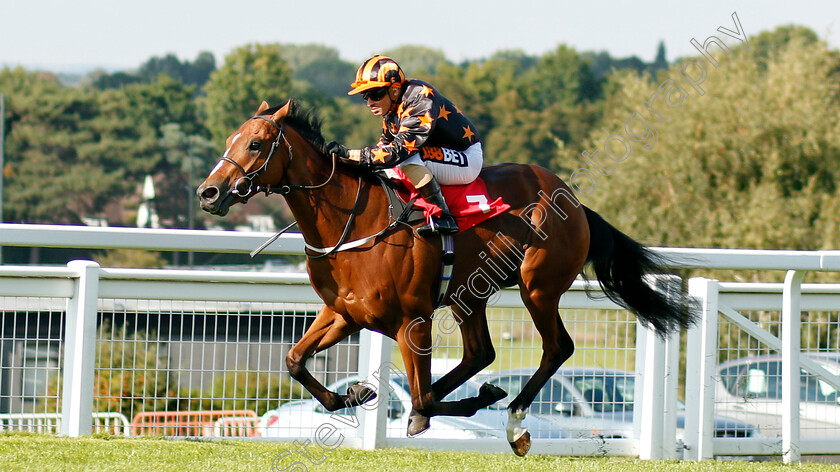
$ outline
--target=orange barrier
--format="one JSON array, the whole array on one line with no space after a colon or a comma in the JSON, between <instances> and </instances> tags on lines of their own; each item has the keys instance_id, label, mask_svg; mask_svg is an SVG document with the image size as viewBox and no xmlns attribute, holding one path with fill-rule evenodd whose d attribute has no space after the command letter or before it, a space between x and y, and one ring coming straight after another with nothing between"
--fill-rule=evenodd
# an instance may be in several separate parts
<instances>
[{"instance_id":1,"label":"orange barrier","mask_svg":"<svg viewBox=\"0 0 840 472\"><path fill-rule=\"evenodd\" d=\"M165 412L146 412L138 413L134 418L131 425L131 436L140 436L156 435L169 436L201 436L210 437L214 436L214 427L220 419L227 418L224 423L230 425L237 425L234 429L226 428L224 436L256 436L255 426L259 416L252 410L218 410L216 411L187 411Z\"/></svg>"}]
</instances>

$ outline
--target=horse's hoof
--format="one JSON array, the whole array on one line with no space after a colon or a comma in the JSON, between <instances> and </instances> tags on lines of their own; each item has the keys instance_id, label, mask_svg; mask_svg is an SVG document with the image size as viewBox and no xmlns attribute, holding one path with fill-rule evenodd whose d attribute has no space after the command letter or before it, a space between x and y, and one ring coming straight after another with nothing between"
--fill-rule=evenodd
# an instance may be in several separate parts
<instances>
[{"instance_id":1,"label":"horse's hoof","mask_svg":"<svg viewBox=\"0 0 840 472\"><path fill-rule=\"evenodd\" d=\"M374 390L360 383L356 383L347 388L348 407L361 405L376 398L377 394Z\"/></svg>"},{"instance_id":2,"label":"horse's hoof","mask_svg":"<svg viewBox=\"0 0 840 472\"><path fill-rule=\"evenodd\" d=\"M526 430L519 438L514 441L509 443L513 451L516 455L521 457L527 454L531 446L531 438L530 433Z\"/></svg>"},{"instance_id":3,"label":"horse's hoof","mask_svg":"<svg viewBox=\"0 0 840 472\"><path fill-rule=\"evenodd\" d=\"M430 428L430 423L429 418L422 415L418 413L414 410L412 410L409 416L408 422L407 433L407 437L415 437L421 434Z\"/></svg>"},{"instance_id":4,"label":"horse's hoof","mask_svg":"<svg viewBox=\"0 0 840 472\"><path fill-rule=\"evenodd\" d=\"M488 383L484 383L480 388L479 393L479 397L485 398L489 401L488 406L495 403L500 400L507 396L507 392L499 387Z\"/></svg>"}]
</instances>

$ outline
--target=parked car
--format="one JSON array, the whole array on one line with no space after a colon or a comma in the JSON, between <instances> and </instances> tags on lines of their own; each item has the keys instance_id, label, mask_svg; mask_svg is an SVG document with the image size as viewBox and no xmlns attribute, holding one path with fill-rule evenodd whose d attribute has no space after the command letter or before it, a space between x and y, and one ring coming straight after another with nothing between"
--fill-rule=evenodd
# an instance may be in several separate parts
<instances>
[{"instance_id":1,"label":"parked car","mask_svg":"<svg viewBox=\"0 0 840 472\"><path fill-rule=\"evenodd\" d=\"M262 437L310 437L321 424L329 423L336 427L338 431L348 437L357 435L354 415L362 410L358 408L339 410L335 412L328 412L316 399L305 399L286 403L275 409L267 412L262 416L258 424L258 431ZM471 418L438 416L431 419L430 428L421 437L441 439L463 439L492 438L501 439L505 437L504 431L493 430ZM404 376L392 375L389 382L394 393L389 393L387 428L392 436L396 430L403 437L406 433L409 414L411 410L411 396ZM445 398L446 401L474 396L478 394L479 386L472 382L468 382ZM351 376L329 385L327 389L337 392L346 392L349 386L361 380L360 376ZM334 415L342 416L337 419Z\"/></svg>"},{"instance_id":2,"label":"parked car","mask_svg":"<svg viewBox=\"0 0 840 472\"><path fill-rule=\"evenodd\" d=\"M508 411L504 408L491 406L477 411L475 415L467 418L484 431L492 433L494 437L507 438L506 427L508 419ZM521 425L531 431L531 439L561 439L571 437L568 431L563 428L561 423L554 418L537 416L527 416ZM453 401L476 396L482 383L470 380L444 398L444 401ZM406 376L396 376L391 379L400 386L410 400L410 392ZM441 418L448 418L437 416L430 421L432 425ZM512 398L509 394L508 399Z\"/></svg>"},{"instance_id":3,"label":"parked car","mask_svg":"<svg viewBox=\"0 0 840 472\"><path fill-rule=\"evenodd\" d=\"M569 367L560 369L541 390L530 408L526 419L537 417L550 420L569 433L570 437L581 438L635 438L633 425L634 411L635 373L626 371L595 368L581 368ZM487 409L504 409L521 390L533 373L535 369L513 369L485 376L480 379L500 387L508 392L508 397ZM715 433L717 437L752 437L758 434L755 427L731 418L715 417ZM677 422L677 438L683 439L685 419L684 405L678 403ZM478 413L474 419L482 421ZM531 430L532 437L536 431Z\"/></svg>"},{"instance_id":4,"label":"parked car","mask_svg":"<svg viewBox=\"0 0 840 472\"><path fill-rule=\"evenodd\" d=\"M756 425L764 436L775 437L782 435L782 400L781 355L764 355L742 358L726 362L718 366L715 394L715 412ZM802 368L800 375L800 428L801 436L840 436L840 391ZM818 354L810 356L833 375L840 375L840 354Z\"/></svg>"}]
</instances>

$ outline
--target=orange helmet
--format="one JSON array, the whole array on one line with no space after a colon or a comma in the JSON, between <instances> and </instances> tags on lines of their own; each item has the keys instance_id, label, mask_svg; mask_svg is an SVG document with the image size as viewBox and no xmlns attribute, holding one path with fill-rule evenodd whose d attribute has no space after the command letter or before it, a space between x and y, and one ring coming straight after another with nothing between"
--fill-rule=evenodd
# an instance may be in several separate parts
<instances>
[{"instance_id":1,"label":"orange helmet","mask_svg":"<svg viewBox=\"0 0 840 472\"><path fill-rule=\"evenodd\" d=\"M351 84L352 89L347 95L359 94L371 89L395 85L400 85L406 80L403 72L397 63L388 56L377 55L367 60L358 70L355 81Z\"/></svg>"}]
</instances>

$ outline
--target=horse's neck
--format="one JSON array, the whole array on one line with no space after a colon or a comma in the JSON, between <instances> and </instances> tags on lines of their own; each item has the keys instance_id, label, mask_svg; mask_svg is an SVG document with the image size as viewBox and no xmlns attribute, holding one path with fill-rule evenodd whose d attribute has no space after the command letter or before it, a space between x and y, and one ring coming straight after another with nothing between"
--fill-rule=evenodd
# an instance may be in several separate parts
<instances>
[{"instance_id":1,"label":"horse's neck","mask_svg":"<svg viewBox=\"0 0 840 472\"><path fill-rule=\"evenodd\" d=\"M362 185L361 201L353 228L358 228L351 233L351 238L366 236L382 228L375 227L377 220L385 216L380 200L375 191L371 193L371 186L364 180L342 168L336 168L334 174L330 179L331 163L318 156L306 156L290 167L286 183L294 185L319 185L329 179L329 183L323 187L305 190L299 189L293 190L286 198L290 208L304 237L309 244L322 247L336 245L355 206L359 185Z\"/></svg>"}]
</instances>

